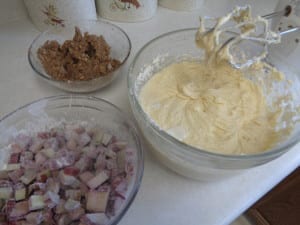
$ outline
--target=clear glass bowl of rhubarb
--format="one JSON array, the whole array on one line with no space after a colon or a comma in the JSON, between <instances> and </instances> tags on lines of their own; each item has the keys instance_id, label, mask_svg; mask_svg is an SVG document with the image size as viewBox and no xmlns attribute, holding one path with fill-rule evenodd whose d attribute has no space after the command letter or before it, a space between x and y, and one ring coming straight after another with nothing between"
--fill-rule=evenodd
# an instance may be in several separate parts
<instances>
[{"instance_id":1,"label":"clear glass bowl of rhubarb","mask_svg":"<svg viewBox=\"0 0 300 225\"><path fill-rule=\"evenodd\" d=\"M95 97L77 96L69 96L63 95L44 98L26 105L3 117L0 122L0 224L81 224L106 225L117 224L132 203L139 189L143 173L143 150L134 124L121 110L109 102Z\"/></svg>"},{"instance_id":2,"label":"clear glass bowl of rhubarb","mask_svg":"<svg viewBox=\"0 0 300 225\"><path fill-rule=\"evenodd\" d=\"M81 20L62 24L64 25L54 27L39 34L33 41L28 50L28 58L30 66L38 77L52 85L65 91L77 93L83 93L95 91L105 87L112 83L115 79L123 73L124 66L131 52L131 43L127 34L119 27L111 23L99 20Z\"/></svg>"}]
</instances>

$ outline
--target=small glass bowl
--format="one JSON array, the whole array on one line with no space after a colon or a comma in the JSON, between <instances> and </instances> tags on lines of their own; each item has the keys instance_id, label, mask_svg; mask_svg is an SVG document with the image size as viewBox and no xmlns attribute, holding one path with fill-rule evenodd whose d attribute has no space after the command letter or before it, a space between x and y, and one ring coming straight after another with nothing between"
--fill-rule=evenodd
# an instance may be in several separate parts
<instances>
[{"instance_id":1,"label":"small glass bowl","mask_svg":"<svg viewBox=\"0 0 300 225\"><path fill-rule=\"evenodd\" d=\"M131 47L131 43L127 34L119 27L108 22L97 20L78 21L70 23L66 23L64 27L55 27L43 32L37 36L29 47L28 56L29 63L38 76L52 85L63 90L76 93L83 93L95 91L108 85L118 76L123 73L124 64L130 55ZM82 33L87 32L90 34L98 35L102 35L111 48L110 57L119 60L121 63L115 70L103 76L87 81L64 81L56 80L46 73L37 55L37 51L47 40L55 40L62 44L66 40L71 40L75 33L75 25L80 29Z\"/></svg>"},{"instance_id":2,"label":"small glass bowl","mask_svg":"<svg viewBox=\"0 0 300 225\"><path fill-rule=\"evenodd\" d=\"M197 28L187 29L179 30L164 34L148 42L136 55L130 67L127 82L130 104L134 115L145 138L150 145L150 149L158 159L163 164L172 170L187 177L200 180L214 180L229 177L249 168L264 164L278 157L287 151L299 141L300 133L299 117L300 115L299 111L295 110L297 115L292 118L287 117L290 112L289 106L294 106L295 109L300 106L300 89L299 70L295 70L295 67L291 65L278 55L270 55L267 60L286 75L287 79L282 86L278 85L278 89L275 88L267 97L270 101L274 100L283 93L287 91L286 86L288 86L288 91L292 94L294 102L290 102L284 106L284 115L286 112L286 117L281 120L278 125L283 126L291 123L295 124L293 132L272 149L259 153L248 155L229 155L216 153L193 147L178 140L156 125L143 109L139 101L139 95L142 88L145 84L154 74L172 63L184 60L202 60L204 52L195 45L195 36ZM268 82L268 76L260 77Z\"/></svg>"},{"instance_id":3,"label":"small glass bowl","mask_svg":"<svg viewBox=\"0 0 300 225\"><path fill-rule=\"evenodd\" d=\"M100 98L84 96L78 96L60 95L45 98L32 102L21 107L0 119L0 170L5 164L4 160L7 159L7 150L5 150L12 137L20 133L24 132L28 133L42 131L50 127L54 127L62 123L79 123L98 124L106 130L109 131L118 138L125 140L133 151L133 162L135 167L131 178L129 182L125 200L115 214L105 225L116 225L124 215L133 201L139 189L143 175L144 161L143 151L137 130L133 122L117 107L111 103Z\"/></svg>"}]
</instances>

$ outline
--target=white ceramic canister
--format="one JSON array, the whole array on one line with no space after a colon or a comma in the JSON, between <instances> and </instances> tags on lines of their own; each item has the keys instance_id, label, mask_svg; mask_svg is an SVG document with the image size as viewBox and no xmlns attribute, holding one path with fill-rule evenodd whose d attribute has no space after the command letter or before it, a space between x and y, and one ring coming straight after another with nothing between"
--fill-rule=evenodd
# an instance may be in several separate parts
<instances>
[{"instance_id":1,"label":"white ceramic canister","mask_svg":"<svg viewBox=\"0 0 300 225\"><path fill-rule=\"evenodd\" d=\"M94 0L24 0L25 5L27 9L29 15L33 23L38 29L42 31L48 29L52 27L63 26L67 21L82 20L96 20L97 16L95 2Z\"/></svg>"},{"instance_id":2,"label":"white ceramic canister","mask_svg":"<svg viewBox=\"0 0 300 225\"><path fill-rule=\"evenodd\" d=\"M122 22L135 22L147 20L153 17L157 10L157 0L96 0L96 5L99 16L107 19Z\"/></svg>"},{"instance_id":3,"label":"white ceramic canister","mask_svg":"<svg viewBox=\"0 0 300 225\"><path fill-rule=\"evenodd\" d=\"M159 4L160 6L168 8L173 10L182 11L190 11L199 9L202 7L204 0L159 0Z\"/></svg>"}]
</instances>

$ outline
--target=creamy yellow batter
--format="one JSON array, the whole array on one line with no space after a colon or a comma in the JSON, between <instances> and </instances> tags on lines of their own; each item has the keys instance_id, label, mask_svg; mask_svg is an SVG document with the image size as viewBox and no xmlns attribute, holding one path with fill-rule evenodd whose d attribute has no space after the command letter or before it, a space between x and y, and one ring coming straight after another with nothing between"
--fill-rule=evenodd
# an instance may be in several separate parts
<instances>
[{"instance_id":1,"label":"creamy yellow batter","mask_svg":"<svg viewBox=\"0 0 300 225\"><path fill-rule=\"evenodd\" d=\"M197 148L225 154L250 154L260 152L270 148L281 138L275 128L280 111L274 112L267 106L265 97L261 87L245 77L242 70L234 68L231 63L227 46L219 51L222 45L219 41L220 31L223 24L233 18L237 22L243 22L249 20L250 29L244 29L246 25L241 26L241 37L251 32L253 22L249 16L249 7L228 15L218 20L214 30L207 35L202 25L197 33L196 39L197 45L206 51L206 57L202 62L190 61L184 61L170 65L155 74L143 87L140 94L140 102L144 110L159 127L178 139ZM266 64L258 62L253 67L261 68ZM280 73L274 70L274 77L280 77ZM237 17L245 15L243 18Z\"/></svg>"},{"instance_id":2,"label":"creamy yellow batter","mask_svg":"<svg viewBox=\"0 0 300 225\"><path fill-rule=\"evenodd\" d=\"M155 122L160 127L182 141L198 148L226 154L247 154L265 150L272 146L277 139L277 135L274 129L276 122L277 114L269 111L263 94L260 88L252 82L244 77L240 71L235 69L227 63L223 63L217 67L212 68L203 63L191 62L181 62L176 64L172 64L153 76L146 84L143 88L140 94L140 98L142 106L145 111Z\"/></svg>"}]
</instances>

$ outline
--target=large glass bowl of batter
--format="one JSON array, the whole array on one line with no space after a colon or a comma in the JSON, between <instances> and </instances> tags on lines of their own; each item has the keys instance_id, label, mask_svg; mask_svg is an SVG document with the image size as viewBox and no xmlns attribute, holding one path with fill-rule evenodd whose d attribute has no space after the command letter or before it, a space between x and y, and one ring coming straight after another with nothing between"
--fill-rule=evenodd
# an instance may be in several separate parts
<instances>
[{"instance_id":1,"label":"large glass bowl of batter","mask_svg":"<svg viewBox=\"0 0 300 225\"><path fill-rule=\"evenodd\" d=\"M296 70L278 54L269 55L265 60L285 74L287 80L283 81L277 81L272 90L265 93L267 101L274 103L275 99L278 99L288 93L293 97L282 104L274 104L274 107L281 107L284 109L276 128L279 131L287 127L292 125L292 131L285 137L275 144L273 148L260 153L248 154L227 154L217 153L193 147L180 141L166 132L157 125L153 121L142 108L139 97L143 87L154 74L170 64L184 60L202 60L204 53L202 50L196 47L195 40L196 28L191 28L171 32L162 35L154 39L145 45L138 53L133 61L128 74L128 84L130 102L133 113L146 140L155 156L166 166L172 170L182 175L196 179L211 179L230 176L245 169L264 164L280 156L286 152L299 141L300 134L299 119L299 110L297 110L300 104L300 88L299 71ZM253 82L261 82L263 86L268 84L269 80L263 75Z\"/></svg>"}]
</instances>

